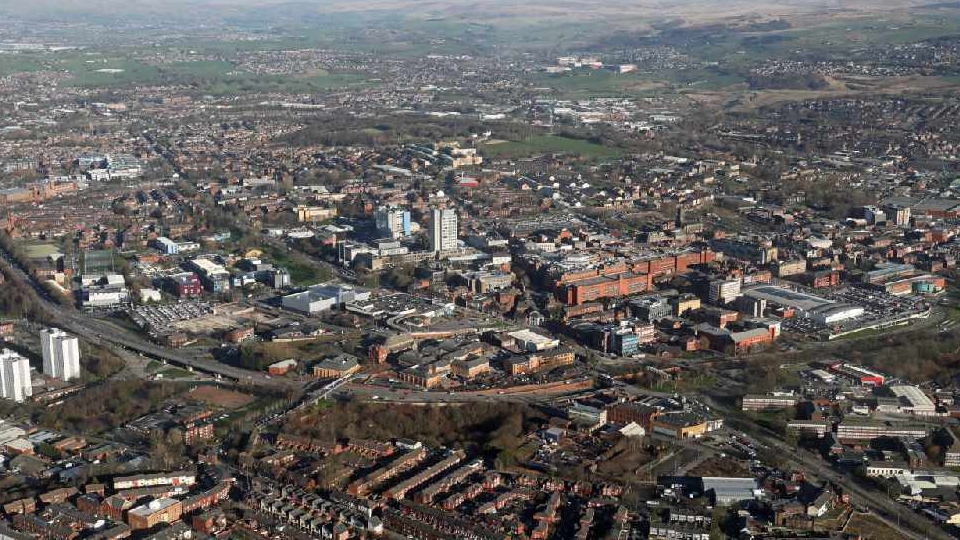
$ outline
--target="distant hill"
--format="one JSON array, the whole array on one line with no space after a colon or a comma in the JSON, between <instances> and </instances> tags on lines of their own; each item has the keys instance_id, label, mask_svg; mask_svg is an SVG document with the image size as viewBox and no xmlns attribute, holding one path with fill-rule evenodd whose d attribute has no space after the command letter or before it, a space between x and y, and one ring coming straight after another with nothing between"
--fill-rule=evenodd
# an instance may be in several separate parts
<instances>
[{"instance_id":1,"label":"distant hill","mask_svg":"<svg viewBox=\"0 0 960 540\"><path fill-rule=\"evenodd\" d=\"M287 13L301 11L306 14L329 13L404 12L408 17L474 19L478 22L497 22L508 23L586 19L591 20L634 18L650 20L678 18L694 22L741 16L764 15L818 14L827 11L842 13L891 10L904 10L931 3L923 0L601 0L278 0L36 0L0 0L0 12L19 17L56 19L76 17L132 18L145 15L175 19L199 16L210 18L235 16L251 11L261 12L268 17L271 11Z\"/></svg>"}]
</instances>

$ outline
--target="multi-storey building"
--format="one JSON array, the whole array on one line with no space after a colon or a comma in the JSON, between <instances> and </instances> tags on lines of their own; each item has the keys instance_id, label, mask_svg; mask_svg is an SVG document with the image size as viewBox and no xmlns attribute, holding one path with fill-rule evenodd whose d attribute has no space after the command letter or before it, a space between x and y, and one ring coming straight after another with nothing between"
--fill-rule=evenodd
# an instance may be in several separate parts
<instances>
[{"instance_id":1,"label":"multi-storey building","mask_svg":"<svg viewBox=\"0 0 960 540\"><path fill-rule=\"evenodd\" d=\"M42 331L40 336L43 361L43 371L45 375L66 381L80 377L79 348L79 342L77 337L70 335L59 329L51 328Z\"/></svg>"},{"instance_id":2,"label":"multi-storey building","mask_svg":"<svg viewBox=\"0 0 960 540\"><path fill-rule=\"evenodd\" d=\"M731 302L741 295L741 283L740 279L731 279L727 280L715 280L710 282L709 287L709 302L714 305Z\"/></svg>"},{"instance_id":3,"label":"multi-storey building","mask_svg":"<svg viewBox=\"0 0 960 540\"><path fill-rule=\"evenodd\" d=\"M855 421L851 419L846 419L837 426L836 435L840 441L870 440L882 437L917 439L925 437L928 432L927 428L918 425L902 424L887 422Z\"/></svg>"},{"instance_id":4,"label":"multi-storey building","mask_svg":"<svg viewBox=\"0 0 960 540\"><path fill-rule=\"evenodd\" d=\"M32 388L29 361L24 357L8 349L3 349L0 353L0 398L9 399L21 402L32 395Z\"/></svg>"},{"instance_id":5,"label":"multi-storey building","mask_svg":"<svg viewBox=\"0 0 960 540\"><path fill-rule=\"evenodd\" d=\"M430 250L434 252L451 251L457 249L458 227L458 216L455 209L432 209L429 227Z\"/></svg>"},{"instance_id":6,"label":"multi-storey building","mask_svg":"<svg viewBox=\"0 0 960 540\"><path fill-rule=\"evenodd\" d=\"M785 409L796 406L798 402L798 396L790 394L784 395L769 394L764 395L749 394L743 397L742 404L742 410L747 411L759 411Z\"/></svg>"},{"instance_id":7,"label":"multi-storey building","mask_svg":"<svg viewBox=\"0 0 960 540\"><path fill-rule=\"evenodd\" d=\"M378 233L382 236L397 239L411 235L411 220L409 211L395 207L387 206L378 208L375 214L375 220Z\"/></svg>"}]
</instances>

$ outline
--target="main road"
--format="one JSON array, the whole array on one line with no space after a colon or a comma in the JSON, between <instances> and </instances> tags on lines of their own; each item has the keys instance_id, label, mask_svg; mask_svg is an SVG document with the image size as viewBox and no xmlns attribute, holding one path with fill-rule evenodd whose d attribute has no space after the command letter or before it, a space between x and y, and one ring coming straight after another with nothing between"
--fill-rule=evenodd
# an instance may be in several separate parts
<instances>
[{"instance_id":1,"label":"main road","mask_svg":"<svg viewBox=\"0 0 960 540\"><path fill-rule=\"evenodd\" d=\"M187 354L179 354L175 349L159 346L107 322L62 306L50 297L49 293L18 264L7 252L0 250L0 268L10 279L18 281L35 291L35 299L50 316L52 323L97 345L131 351L180 367L237 382L277 390L296 390L302 388L302 383L285 378L273 378L266 374L223 364L212 359L200 359Z\"/></svg>"},{"instance_id":2,"label":"main road","mask_svg":"<svg viewBox=\"0 0 960 540\"><path fill-rule=\"evenodd\" d=\"M878 519L905 537L915 540L949 540L953 537L934 523L893 500L885 493L863 487L854 480L844 476L818 457L788 444L783 441L779 435L753 422L739 411L718 404L705 395L704 399L713 408L722 412L727 426L750 435L779 455L786 461L800 470L809 471L842 487L853 505L870 509Z\"/></svg>"}]
</instances>

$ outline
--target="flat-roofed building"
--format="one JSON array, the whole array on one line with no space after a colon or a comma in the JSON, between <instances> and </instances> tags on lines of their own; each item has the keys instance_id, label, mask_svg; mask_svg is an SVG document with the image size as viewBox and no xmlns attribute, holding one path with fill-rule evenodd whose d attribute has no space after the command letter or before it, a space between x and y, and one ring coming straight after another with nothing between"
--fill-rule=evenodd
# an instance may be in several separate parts
<instances>
[{"instance_id":1,"label":"flat-roofed building","mask_svg":"<svg viewBox=\"0 0 960 540\"><path fill-rule=\"evenodd\" d=\"M28 359L8 349L1 349L0 354L0 398L21 402L32 395L32 384Z\"/></svg>"},{"instance_id":2,"label":"flat-roofed building","mask_svg":"<svg viewBox=\"0 0 960 540\"><path fill-rule=\"evenodd\" d=\"M344 304L368 300L371 295L369 291L358 289L348 285L327 283L315 285L305 291L288 295L282 297L281 304L285 308L304 313L311 314L322 312Z\"/></svg>"},{"instance_id":3,"label":"flat-roofed building","mask_svg":"<svg viewBox=\"0 0 960 540\"><path fill-rule=\"evenodd\" d=\"M889 386L891 393L907 403L900 407L901 411L912 413L919 416L927 416L936 414L936 405L921 389L915 386L901 385Z\"/></svg>"},{"instance_id":4,"label":"flat-roofed building","mask_svg":"<svg viewBox=\"0 0 960 540\"><path fill-rule=\"evenodd\" d=\"M790 394L786 395L768 394L747 394L742 401L742 410L747 411L755 411L776 410L785 409L796 406L798 402L798 396Z\"/></svg>"},{"instance_id":5,"label":"flat-roofed building","mask_svg":"<svg viewBox=\"0 0 960 540\"><path fill-rule=\"evenodd\" d=\"M871 421L866 421L857 419L847 418L837 425L836 435L839 440L844 441L870 440L882 437L917 439L925 437L928 433L928 429L923 426L899 423Z\"/></svg>"},{"instance_id":6,"label":"flat-roofed building","mask_svg":"<svg viewBox=\"0 0 960 540\"><path fill-rule=\"evenodd\" d=\"M161 523L171 523L180 519L182 512L182 506L179 500L167 498L156 499L147 504L130 509L127 514L127 518L131 529L136 530L149 529Z\"/></svg>"},{"instance_id":7,"label":"flat-roofed building","mask_svg":"<svg viewBox=\"0 0 960 540\"><path fill-rule=\"evenodd\" d=\"M555 348L559 346L559 340L541 335L527 329L509 333L509 336L513 338L518 347L522 350L531 352L535 352L547 350Z\"/></svg>"}]
</instances>

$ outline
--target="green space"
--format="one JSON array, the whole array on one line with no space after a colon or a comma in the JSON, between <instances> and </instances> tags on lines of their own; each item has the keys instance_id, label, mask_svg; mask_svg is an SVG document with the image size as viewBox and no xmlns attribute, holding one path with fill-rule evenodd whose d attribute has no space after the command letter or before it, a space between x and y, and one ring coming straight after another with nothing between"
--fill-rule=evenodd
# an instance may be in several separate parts
<instances>
[{"instance_id":1,"label":"green space","mask_svg":"<svg viewBox=\"0 0 960 540\"><path fill-rule=\"evenodd\" d=\"M717 383L716 377L712 375L700 374L693 374L680 378L659 382L649 386L653 391L664 392L689 393L702 391L716 387Z\"/></svg>"},{"instance_id":2,"label":"green space","mask_svg":"<svg viewBox=\"0 0 960 540\"><path fill-rule=\"evenodd\" d=\"M533 75L530 79L530 84L536 87L551 88L555 93L557 98L564 99L585 99L601 97L626 97L633 94L642 93L642 89L651 87L651 82L640 78L636 73L630 73L621 75L608 70L599 70L581 69L573 72L561 74L550 74L544 73Z\"/></svg>"},{"instance_id":3,"label":"green space","mask_svg":"<svg viewBox=\"0 0 960 540\"><path fill-rule=\"evenodd\" d=\"M66 59L59 63L58 69L66 71L71 77L67 84L80 87L94 87L141 84L155 84L160 82L160 72L157 67L126 59L118 58L107 58L96 56L81 56L76 58Z\"/></svg>"},{"instance_id":4,"label":"green space","mask_svg":"<svg viewBox=\"0 0 960 540\"><path fill-rule=\"evenodd\" d=\"M18 53L9 53L7 54L0 54L0 76L7 76L16 73L41 71L45 69L48 64L42 56L38 54Z\"/></svg>"},{"instance_id":5,"label":"green space","mask_svg":"<svg viewBox=\"0 0 960 540\"><path fill-rule=\"evenodd\" d=\"M164 84L176 84L193 86L199 94L226 95L241 93L286 92L295 93L307 93L362 84L365 80L362 75L355 73L331 73L321 70L307 74L287 76L275 75L262 75L239 71L232 62L211 60L167 63L154 65L134 60L87 55L64 59L57 63L57 68L71 74L70 85L91 88L114 86Z\"/></svg>"},{"instance_id":6,"label":"green space","mask_svg":"<svg viewBox=\"0 0 960 540\"><path fill-rule=\"evenodd\" d=\"M192 377L193 373L184 369L179 368L175 367L171 367L159 372L157 375L165 379L171 379Z\"/></svg>"},{"instance_id":7,"label":"green space","mask_svg":"<svg viewBox=\"0 0 960 540\"><path fill-rule=\"evenodd\" d=\"M367 84L365 77L361 74L349 73L322 73L314 75L300 76L235 75L215 78L199 83L198 91L202 93L216 96L229 95L240 93L268 93L273 92L296 93L312 93L347 87L358 87Z\"/></svg>"},{"instance_id":8,"label":"green space","mask_svg":"<svg viewBox=\"0 0 960 540\"><path fill-rule=\"evenodd\" d=\"M23 244L24 254L30 259L42 259L51 256L60 252L60 250L56 245L45 243L38 244Z\"/></svg>"},{"instance_id":9,"label":"green space","mask_svg":"<svg viewBox=\"0 0 960 540\"><path fill-rule=\"evenodd\" d=\"M522 141L511 141L495 144L489 144L483 147L481 152L485 155L496 158L516 158L525 157L547 153L565 153L572 154L590 159L617 157L623 154L622 149L609 147L588 141L553 135L532 136Z\"/></svg>"},{"instance_id":10,"label":"green space","mask_svg":"<svg viewBox=\"0 0 960 540\"><path fill-rule=\"evenodd\" d=\"M292 284L296 286L302 286L313 285L328 280L332 277L330 271L325 267L293 252L286 251L270 246L264 246L263 250L267 253L275 266L286 268L290 273Z\"/></svg>"}]
</instances>

